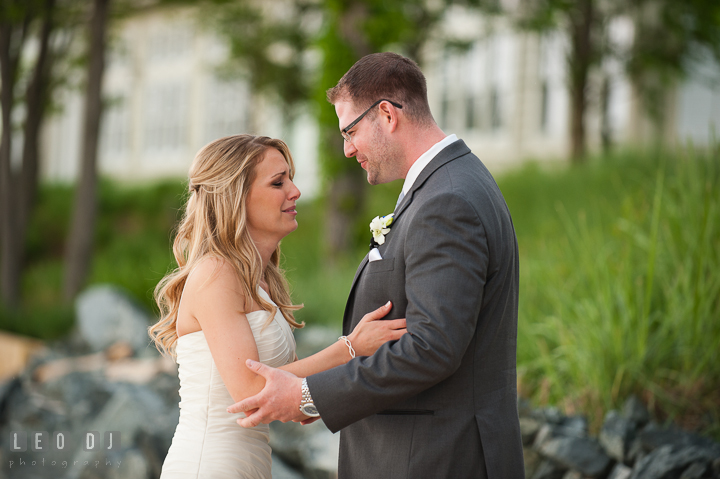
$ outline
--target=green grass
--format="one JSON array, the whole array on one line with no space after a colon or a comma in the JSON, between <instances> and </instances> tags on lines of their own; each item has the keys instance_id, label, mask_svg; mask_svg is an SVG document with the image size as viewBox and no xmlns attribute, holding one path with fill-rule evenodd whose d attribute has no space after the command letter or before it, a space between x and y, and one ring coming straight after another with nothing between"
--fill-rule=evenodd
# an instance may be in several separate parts
<instances>
[{"instance_id":1,"label":"green grass","mask_svg":"<svg viewBox=\"0 0 720 479\"><path fill-rule=\"evenodd\" d=\"M709 428L717 437L720 420L720 221L720 159L717 154L709 158L685 152L675 157L637 158L626 155L594 162L586 167L547 174L531 166L500 179L516 225L521 254L521 288L518 358L523 388L541 402L560 404L566 409L589 412L597 425L606 409L619 407L630 392L642 395L660 417L674 417L689 427Z\"/></svg>"},{"instance_id":2,"label":"green grass","mask_svg":"<svg viewBox=\"0 0 720 479\"><path fill-rule=\"evenodd\" d=\"M512 214L520 246L521 276L518 358L521 391L539 404L557 404L567 412L587 413L596 427L607 409L619 407L630 392L640 395L661 418L674 418L684 425L720 437L720 151L699 154L689 150L670 155L619 153L608 158L597 158L580 167L544 169L533 164L497 177ZM91 283L109 282L121 285L152 309L151 294L156 283L173 264L171 250L172 231L184 198L184 182L177 180L154 185L128 188L104 181L101 188L100 215ZM298 206L299 229L283 241L284 263L296 302L306 305L296 316L309 324L340 324L348 291L358 262L366 252L370 218L392 211L402 182L371 188L365 212L358 219L352 235L356 246L343 257L330 262L323 243L323 200L304 202ZM63 334L72 324L72 310L61 303L62 251L73 193L67 187L45 186L28 241L28 267L23 282L24 306L19 315L0 314L0 327L45 339Z\"/></svg>"}]
</instances>

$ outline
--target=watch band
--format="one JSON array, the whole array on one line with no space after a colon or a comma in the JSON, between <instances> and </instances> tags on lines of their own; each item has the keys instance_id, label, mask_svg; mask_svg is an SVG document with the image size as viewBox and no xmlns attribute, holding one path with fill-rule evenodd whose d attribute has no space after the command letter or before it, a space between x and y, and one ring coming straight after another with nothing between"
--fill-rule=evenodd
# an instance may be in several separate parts
<instances>
[{"instance_id":1,"label":"watch band","mask_svg":"<svg viewBox=\"0 0 720 479\"><path fill-rule=\"evenodd\" d=\"M312 397L310 393L306 378L303 378L302 383L301 389L302 395L300 404L299 409L302 413L310 417L318 417L319 413L316 408L313 401Z\"/></svg>"}]
</instances>

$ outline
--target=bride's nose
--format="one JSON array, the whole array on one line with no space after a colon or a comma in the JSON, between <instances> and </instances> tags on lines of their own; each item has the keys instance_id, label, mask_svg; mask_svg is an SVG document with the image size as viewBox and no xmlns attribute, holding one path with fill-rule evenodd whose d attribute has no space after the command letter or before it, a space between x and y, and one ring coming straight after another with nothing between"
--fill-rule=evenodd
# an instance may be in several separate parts
<instances>
[{"instance_id":1,"label":"bride's nose","mask_svg":"<svg viewBox=\"0 0 720 479\"><path fill-rule=\"evenodd\" d=\"M301 196L301 192L300 191L294 183L292 183L292 187L289 193L288 199L292 201L296 200Z\"/></svg>"}]
</instances>

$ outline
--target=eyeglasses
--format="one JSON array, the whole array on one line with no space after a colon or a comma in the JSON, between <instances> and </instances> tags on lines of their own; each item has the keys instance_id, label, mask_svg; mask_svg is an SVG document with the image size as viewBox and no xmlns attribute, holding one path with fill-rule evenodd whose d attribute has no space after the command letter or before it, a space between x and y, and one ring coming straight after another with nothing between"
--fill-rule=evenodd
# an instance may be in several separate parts
<instances>
[{"instance_id":1,"label":"eyeglasses","mask_svg":"<svg viewBox=\"0 0 720 479\"><path fill-rule=\"evenodd\" d=\"M366 115L369 112L377 105L384 101L387 101L395 107L401 109L402 109L402 105L386 99L380 99L374 103L364 112L351 123L347 126L341 130L341 134L346 142L351 142L353 137L347 132L360 122Z\"/></svg>"}]
</instances>

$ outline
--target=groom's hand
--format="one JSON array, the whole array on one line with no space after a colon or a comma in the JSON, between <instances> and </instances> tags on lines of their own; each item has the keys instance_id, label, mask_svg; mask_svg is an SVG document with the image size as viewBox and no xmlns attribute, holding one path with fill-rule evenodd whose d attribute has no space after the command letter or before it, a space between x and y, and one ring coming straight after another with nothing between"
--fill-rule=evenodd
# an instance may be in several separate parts
<instances>
[{"instance_id":1,"label":"groom's hand","mask_svg":"<svg viewBox=\"0 0 720 479\"><path fill-rule=\"evenodd\" d=\"M302 394L301 390L302 380L291 373L267 366L259 362L248 359L245 363L249 369L265 378L266 382L264 387L258 394L247 398L229 407L226 411L233 413L246 412L248 416L237 421L242 427L254 427L262 423L266 424L276 420L283 422L293 421L298 422L308 419L299 409Z\"/></svg>"}]
</instances>

